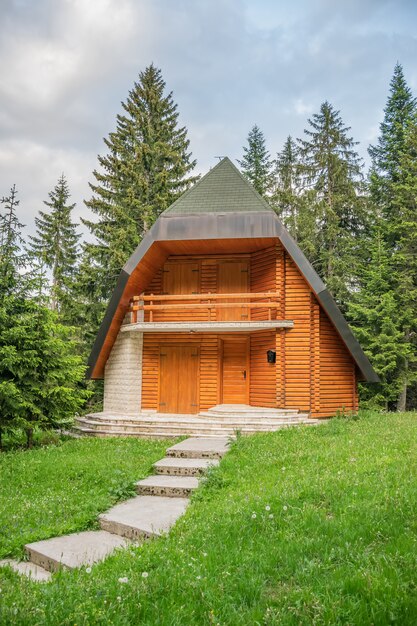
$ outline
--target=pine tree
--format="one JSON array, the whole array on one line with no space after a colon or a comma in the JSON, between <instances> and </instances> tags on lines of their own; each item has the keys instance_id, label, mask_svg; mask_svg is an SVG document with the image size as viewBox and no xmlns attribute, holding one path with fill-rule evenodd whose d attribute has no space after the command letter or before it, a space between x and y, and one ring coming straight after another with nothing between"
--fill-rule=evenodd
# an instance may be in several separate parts
<instances>
[{"instance_id":1,"label":"pine tree","mask_svg":"<svg viewBox=\"0 0 417 626\"><path fill-rule=\"evenodd\" d=\"M380 135L375 146L370 146L369 151L372 161L370 180L370 188L374 203L382 209L382 215L389 220L393 211L393 193L392 184L398 179L401 155L404 149L405 136L407 125L411 120L416 110L416 100L406 82L401 64L397 63L394 69L394 73L390 83L390 92L384 112L384 118L380 126Z\"/></svg>"},{"instance_id":2,"label":"pine tree","mask_svg":"<svg viewBox=\"0 0 417 626\"><path fill-rule=\"evenodd\" d=\"M387 220L387 227L390 231L390 236L388 240L395 243L392 253L393 263L396 270L396 280L393 284L396 294L398 305L397 317L401 320L402 335L401 341L408 346L407 356L399 373L400 389L397 405L397 409L401 411L405 410L407 405L407 393L410 387L417 382L417 113L407 124L404 136L403 151L399 156L398 167L395 180L392 184L392 209L391 220Z\"/></svg>"},{"instance_id":3,"label":"pine tree","mask_svg":"<svg viewBox=\"0 0 417 626\"><path fill-rule=\"evenodd\" d=\"M370 406L381 406L387 409L393 408L400 390L399 374L410 355L410 349L403 341L402 321L396 294L392 287L398 276L393 263L391 251L388 245L385 230L387 226L385 220L377 214L367 242L368 257L361 267L358 278L359 288L349 303L348 312L352 328L381 379L381 383L374 385L365 385L361 391L361 398Z\"/></svg>"},{"instance_id":4,"label":"pine tree","mask_svg":"<svg viewBox=\"0 0 417 626\"><path fill-rule=\"evenodd\" d=\"M94 279L102 284L106 299L110 296L121 269L143 236L162 212L185 190L197 179L189 175L196 163L191 157L186 128L178 125L179 114L171 93L165 94L165 84L160 70L151 64L140 75L122 106L124 113L117 116L117 129L104 140L109 153L99 157L100 170L93 171L95 182L90 184L93 195L85 204L99 217L98 222L83 220L96 239L96 243L88 245L88 254L94 259L97 266Z\"/></svg>"},{"instance_id":5,"label":"pine tree","mask_svg":"<svg viewBox=\"0 0 417 626\"><path fill-rule=\"evenodd\" d=\"M72 222L71 215L75 205L69 203L70 193L65 176L62 174L54 188L49 194L49 201L43 201L50 211L39 211L39 216L35 218L36 230L36 236L31 237L30 256L38 257L38 263L44 264L51 271L52 281L50 292L51 296L51 308L59 312L62 319L67 321L71 318L70 311L72 307L73 291L78 253L78 243L80 236L76 230L76 225Z\"/></svg>"},{"instance_id":6,"label":"pine tree","mask_svg":"<svg viewBox=\"0 0 417 626\"><path fill-rule=\"evenodd\" d=\"M71 337L73 329L62 325L58 320L56 313L32 299L27 299L17 295L6 296L0 306L0 443L2 432L12 429L22 428L26 433L28 448L32 445L34 428L54 428L70 425L76 412L80 410L89 394L79 387L86 371L81 359L76 353L76 346Z\"/></svg>"},{"instance_id":7,"label":"pine tree","mask_svg":"<svg viewBox=\"0 0 417 626\"><path fill-rule=\"evenodd\" d=\"M270 192L273 184L272 167L272 163L269 152L267 150L264 135L258 126L254 125L250 131L247 138L247 146L243 146L243 156L242 160L238 160L242 172L261 196L267 196Z\"/></svg>"},{"instance_id":8,"label":"pine tree","mask_svg":"<svg viewBox=\"0 0 417 626\"><path fill-rule=\"evenodd\" d=\"M274 182L274 188L271 199L271 203L274 207L292 236L297 240L298 238L298 222L300 191L300 165L298 155L298 148L296 142L289 135L284 144L282 151L278 152L274 164L274 170L273 174Z\"/></svg>"},{"instance_id":9,"label":"pine tree","mask_svg":"<svg viewBox=\"0 0 417 626\"><path fill-rule=\"evenodd\" d=\"M305 198L303 219L306 225L314 224L314 228L309 231L305 229L304 238L300 238L300 245L307 253L309 247L315 251L311 260L342 308L349 296L349 289L354 280L356 266L361 254L359 239L365 227L367 211L366 207L362 169L363 165L355 149L356 143L349 135L350 127L345 127L338 111L327 101L320 106L320 112L308 119L310 127L304 131L306 138L298 140Z\"/></svg>"},{"instance_id":10,"label":"pine tree","mask_svg":"<svg viewBox=\"0 0 417 626\"><path fill-rule=\"evenodd\" d=\"M17 198L17 193L16 186L13 185L8 196L2 198L0 202L4 205L4 209L0 214L0 298L20 290L21 276L20 272L25 264L25 258L22 252L23 239L20 232L24 225L20 223L16 212L20 202Z\"/></svg>"}]
</instances>

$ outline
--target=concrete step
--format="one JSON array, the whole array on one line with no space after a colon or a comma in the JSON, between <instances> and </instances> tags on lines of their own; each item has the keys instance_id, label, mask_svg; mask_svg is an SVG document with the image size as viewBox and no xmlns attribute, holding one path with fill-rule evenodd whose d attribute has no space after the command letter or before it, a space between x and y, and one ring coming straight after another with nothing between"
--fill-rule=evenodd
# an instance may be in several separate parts
<instances>
[{"instance_id":1,"label":"concrete step","mask_svg":"<svg viewBox=\"0 0 417 626\"><path fill-rule=\"evenodd\" d=\"M185 458L218 459L222 458L228 451L230 442L229 438L225 437L210 438L204 437L192 437L169 448L166 452L168 457Z\"/></svg>"},{"instance_id":2,"label":"concrete step","mask_svg":"<svg viewBox=\"0 0 417 626\"><path fill-rule=\"evenodd\" d=\"M25 561L18 561L10 559L0 560L0 568L5 567L9 567L21 575L25 575L32 580L38 582L48 582L51 578L51 573L42 567L33 563Z\"/></svg>"},{"instance_id":3,"label":"concrete step","mask_svg":"<svg viewBox=\"0 0 417 626\"><path fill-rule=\"evenodd\" d=\"M93 420L87 417L81 418L77 418L77 423L82 426L100 429L105 425L107 428L116 430L153 429L157 426L162 429L167 428L187 428L191 427L200 428L215 427L220 428L238 428L244 426L252 427L261 426L272 426L291 423L297 424L309 420L308 415L298 415L294 416L281 416L280 418L273 419L257 417L255 418L234 418L216 419L210 416L205 418L200 417L187 419L166 420L162 419L148 420L108 420Z\"/></svg>"},{"instance_id":4,"label":"concrete step","mask_svg":"<svg viewBox=\"0 0 417 626\"><path fill-rule=\"evenodd\" d=\"M139 495L164 496L171 497L180 497L185 498L190 496L193 491L197 488L199 482L197 478L190 476L177 476L158 475L154 476L150 476L136 483L136 490Z\"/></svg>"},{"instance_id":5,"label":"concrete step","mask_svg":"<svg viewBox=\"0 0 417 626\"><path fill-rule=\"evenodd\" d=\"M70 569L91 565L104 559L118 548L123 548L127 546L128 542L123 538L102 530L100 531L87 531L27 544L25 548L31 562L36 565L41 567L50 572L55 571L61 568Z\"/></svg>"},{"instance_id":6,"label":"concrete step","mask_svg":"<svg viewBox=\"0 0 417 626\"><path fill-rule=\"evenodd\" d=\"M217 438L228 435L231 436L235 435L236 431L240 431L242 435L248 435L263 432L274 432L280 429L302 425L313 426L320 422L311 419L304 421L278 423L271 425L244 426L240 425L235 427L203 427L197 428L193 426L183 427L177 427L156 425L152 428L124 429L124 430L108 428L103 423L99 430L97 427L91 428L87 426L75 427L75 432L92 436L101 437L113 436L116 437L132 437L155 438L159 439L168 438L179 436Z\"/></svg>"},{"instance_id":7,"label":"concrete step","mask_svg":"<svg viewBox=\"0 0 417 626\"><path fill-rule=\"evenodd\" d=\"M180 516L184 513L189 502L187 498L159 496L138 496L115 506L107 512L99 516L100 525L103 530L134 540L156 536L168 531Z\"/></svg>"},{"instance_id":8,"label":"concrete step","mask_svg":"<svg viewBox=\"0 0 417 626\"><path fill-rule=\"evenodd\" d=\"M166 457L155 463L153 467L158 475L181 476L201 476L209 467L216 466L220 463L217 459L206 459L194 458L192 459L184 458Z\"/></svg>"},{"instance_id":9,"label":"concrete step","mask_svg":"<svg viewBox=\"0 0 417 626\"><path fill-rule=\"evenodd\" d=\"M221 404L209 408L206 412L209 413L213 413L223 415L242 415L262 414L276 416L290 414L299 414L299 409L290 408L286 409L282 409L270 407L264 407L247 405L237 404Z\"/></svg>"}]
</instances>

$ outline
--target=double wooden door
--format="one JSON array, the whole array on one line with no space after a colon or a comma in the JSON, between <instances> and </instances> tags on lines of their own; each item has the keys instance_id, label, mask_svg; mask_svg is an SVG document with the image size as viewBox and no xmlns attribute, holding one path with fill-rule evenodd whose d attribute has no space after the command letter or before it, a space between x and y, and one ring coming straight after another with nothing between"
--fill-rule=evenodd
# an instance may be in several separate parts
<instances>
[{"instance_id":1,"label":"double wooden door","mask_svg":"<svg viewBox=\"0 0 417 626\"><path fill-rule=\"evenodd\" d=\"M221 383L221 402L224 404L249 404L249 338L246 336L237 336L235 337L225 338L221 340L221 357L222 365L221 370L222 374Z\"/></svg>"},{"instance_id":2,"label":"double wooden door","mask_svg":"<svg viewBox=\"0 0 417 626\"><path fill-rule=\"evenodd\" d=\"M159 412L166 413L197 413L199 409L198 391L199 369L199 350L197 346L183 345L160 346L160 366L159 389Z\"/></svg>"}]
</instances>

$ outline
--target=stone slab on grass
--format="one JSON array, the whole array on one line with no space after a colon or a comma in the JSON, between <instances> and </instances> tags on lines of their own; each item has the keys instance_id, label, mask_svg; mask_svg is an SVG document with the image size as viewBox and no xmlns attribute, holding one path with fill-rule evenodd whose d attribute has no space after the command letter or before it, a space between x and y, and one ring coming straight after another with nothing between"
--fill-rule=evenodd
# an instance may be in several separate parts
<instances>
[{"instance_id":1,"label":"stone slab on grass","mask_svg":"<svg viewBox=\"0 0 417 626\"><path fill-rule=\"evenodd\" d=\"M32 580L38 582L48 582L51 577L51 573L42 567L30 562L22 561L17 561L10 559L0 560L0 568L3 567L8 566L19 574L26 576Z\"/></svg>"},{"instance_id":2,"label":"stone slab on grass","mask_svg":"<svg viewBox=\"0 0 417 626\"><path fill-rule=\"evenodd\" d=\"M199 483L198 478L191 476L180 476L154 475L141 480L136 483L136 489L138 494L145 495L152 495L174 497L189 497L193 491L197 488Z\"/></svg>"},{"instance_id":3,"label":"stone slab on grass","mask_svg":"<svg viewBox=\"0 0 417 626\"><path fill-rule=\"evenodd\" d=\"M25 547L31 561L49 571L54 571L60 568L72 569L84 566L88 566L103 560L117 548L123 548L127 546L129 542L124 538L102 530L98 531L87 531L54 538L28 544Z\"/></svg>"},{"instance_id":4,"label":"stone slab on grass","mask_svg":"<svg viewBox=\"0 0 417 626\"><path fill-rule=\"evenodd\" d=\"M209 467L219 465L219 459L181 458L167 457L160 460L154 464L154 468L159 475L195 476L203 474Z\"/></svg>"},{"instance_id":5,"label":"stone slab on grass","mask_svg":"<svg viewBox=\"0 0 417 626\"><path fill-rule=\"evenodd\" d=\"M191 437L167 449L167 456L181 458L222 458L228 451L230 441L228 437Z\"/></svg>"},{"instance_id":6,"label":"stone slab on grass","mask_svg":"<svg viewBox=\"0 0 417 626\"><path fill-rule=\"evenodd\" d=\"M115 506L107 512L99 516L101 528L110 532L118 534L131 539L135 539L156 536L168 531L175 522L185 511L189 502L188 498L156 496L138 496Z\"/></svg>"}]
</instances>

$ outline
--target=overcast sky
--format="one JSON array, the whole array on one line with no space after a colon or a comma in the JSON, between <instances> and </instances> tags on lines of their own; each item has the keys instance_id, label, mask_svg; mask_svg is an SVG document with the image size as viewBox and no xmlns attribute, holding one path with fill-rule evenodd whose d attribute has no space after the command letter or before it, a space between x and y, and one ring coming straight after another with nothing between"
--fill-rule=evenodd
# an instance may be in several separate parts
<instances>
[{"instance_id":1,"label":"overcast sky","mask_svg":"<svg viewBox=\"0 0 417 626\"><path fill-rule=\"evenodd\" d=\"M217 162L215 155L227 155L233 160L240 158L248 131L255 122L263 129L271 155L277 153L287 135L301 136L306 120L327 99L340 111L365 158L367 145L376 139L394 66L399 60L411 89L417 94L417 2L401 0L0 0L0 197L15 183L19 191L21 220L32 230L34 217L62 172L66 174L77 209L75 217L88 214L82 199L89 197L88 181L97 162L97 154L104 152L103 137L115 128L115 117L140 71L153 61L159 68L179 107L181 123L187 126L198 171L204 173Z\"/></svg>"}]
</instances>

